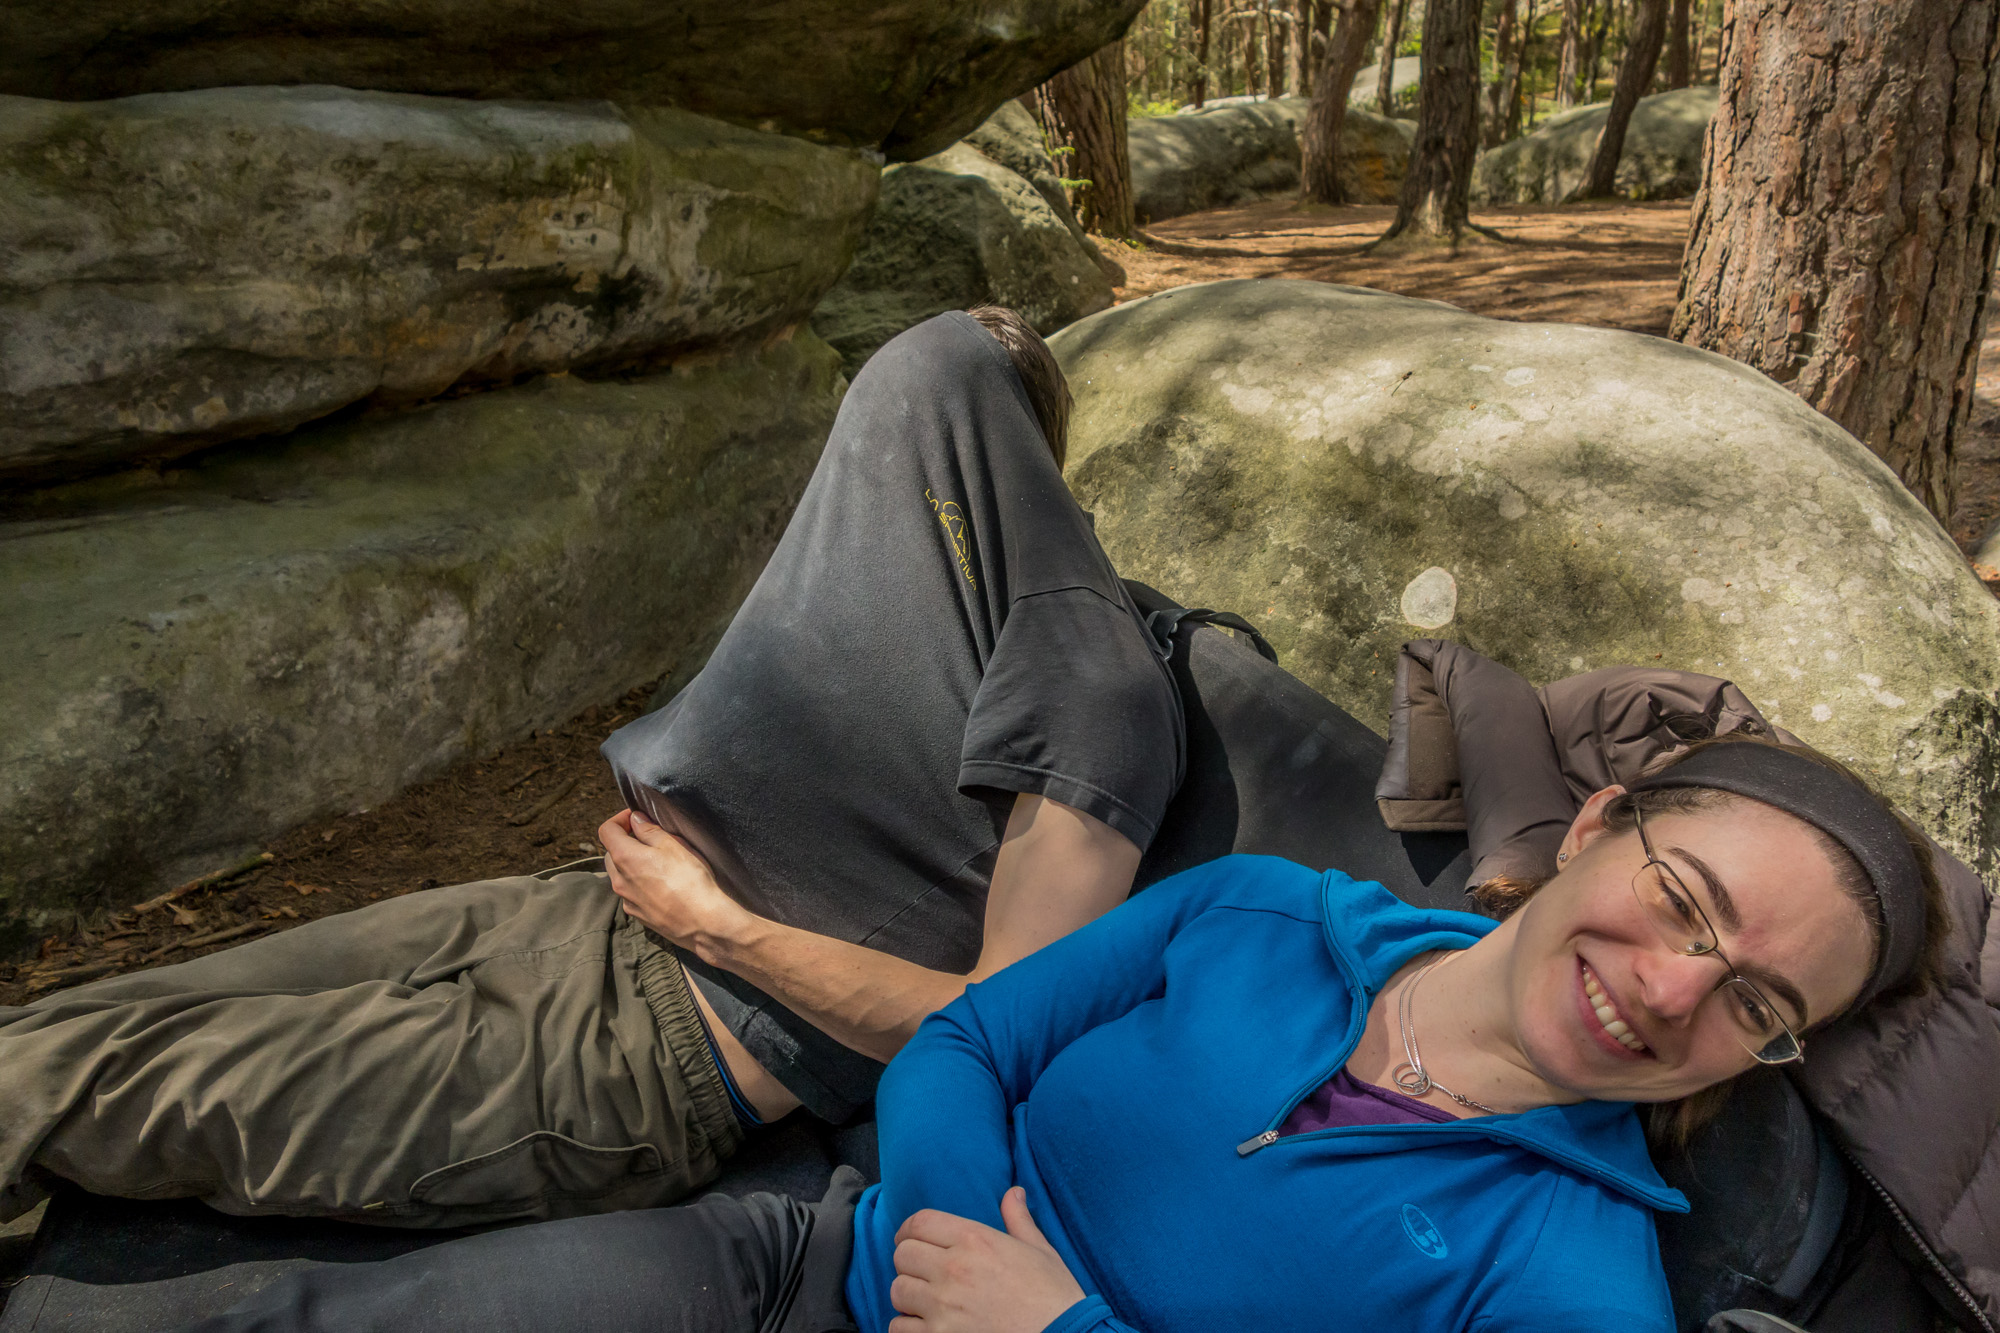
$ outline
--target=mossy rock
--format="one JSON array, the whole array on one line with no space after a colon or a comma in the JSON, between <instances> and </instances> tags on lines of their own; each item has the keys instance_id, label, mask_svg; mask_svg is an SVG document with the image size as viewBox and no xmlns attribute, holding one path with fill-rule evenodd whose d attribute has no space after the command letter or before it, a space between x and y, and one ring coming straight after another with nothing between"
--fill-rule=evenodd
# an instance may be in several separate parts
<instances>
[{"instance_id":1,"label":"mossy rock","mask_svg":"<svg viewBox=\"0 0 2000 1333\"><path fill-rule=\"evenodd\" d=\"M1186 114L1131 120L1128 131L1135 211L1143 223L1295 192L1299 184L1302 126L1309 104L1304 98L1233 100ZM1350 107L1343 120L1340 179L1350 203L1393 203L1398 196L1414 142L1414 125Z\"/></svg>"},{"instance_id":2,"label":"mossy rock","mask_svg":"<svg viewBox=\"0 0 2000 1333\"><path fill-rule=\"evenodd\" d=\"M555 0L240 0L10 0L0 52L0 93L69 101L230 86L311 84L468 98L561 101L604 99L631 106L669 106L826 142L881 149L893 160L913 160L940 151L963 136L1005 100L1030 90L1125 33L1144 0L938 0L887 5L874 0L599 0L587 5Z\"/></svg>"},{"instance_id":3,"label":"mossy rock","mask_svg":"<svg viewBox=\"0 0 2000 1333\"><path fill-rule=\"evenodd\" d=\"M1328 283L1233 281L1174 289L1085 319L1051 340L1076 392L1068 477L1118 568L1193 605L1239 611L1261 627L1291 671L1377 729L1385 727L1397 646L1411 637L1454 637L1539 682L1618 663L1656 664L1733 679L1772 720L1872 775L1953 851L1991 879L2000 820L2000 610L1943 530L1876 456L1836 425L1749 367L1646 335L1586 327L1487 320L1449 306Z\"/></svg>"},{"instance_id":4,"label":"mossy rock","mask_svg":"<svg viewBox=\"0 0 2000 1333\"><path fill-rule=\"evenodd\" d=\"M675 111L624 111L605 103L567 105L479 102L317 88L235 88L81 104L0 97L0 373L0 479L37 481L173 457L231 439L288 429L355 404L398 405L546 371L640 367L762 341L804 319L848 263L873 202L879 171L869 156Z\"/></svg>"},{"instance_id":5,"label":"mossy rock","mask_svg":"<svg viewBox=\"0 0 2000 1333\"><path fill-rule=\"evenodd\" d=\"M804 333L765 349L625 383L556 376L381 418L325 424L158 475L130 474L41 492L0 523L0 864L0 957L73 912L120 905L234 859L299 822L380 802L404 787L664 674L706 650L774 547L830 428L843 381L831 349Z\"/></svg>"},{"instance_id":6,"label":"mossy rock","mask_svg":"<svg viewBox=\"0 0 2000 1333\"><path fill-rule=\"evenodd\" d=\"M1552 116L1527 135L1488 150L1476 161L1470 198L1477 204L1554 204L1563 202L1586 183L1590 162L1609 113L1609 103L1597 103ZM1638 201L1692 197L1700 187L1707 126L1720 102L1717 88L1703 85L1641 98L1633 110L1614 183L1615 196Z\"/></svg>"},{"instance_id":7,"label":"mossy rock","mask_svg":"<svg viewBox=\"0 0 2000 1333\"><path fill-rule=\"evenodd\" d=\"M1094 243L1078 227L1040 145L1039 131L1031 141L1020 121L1034 122L1016 105L1017 118L996 115L979 136L922 161L891 166L883 172L880 199L852 264L813 316L813 329L840 352L851 375L888 339L940 313L988 303L1014 308L1044 335L1113 303L1112 279ZM977 141L1043 179L1038 181L972 146Z\"/></svg>"}]
</instances>

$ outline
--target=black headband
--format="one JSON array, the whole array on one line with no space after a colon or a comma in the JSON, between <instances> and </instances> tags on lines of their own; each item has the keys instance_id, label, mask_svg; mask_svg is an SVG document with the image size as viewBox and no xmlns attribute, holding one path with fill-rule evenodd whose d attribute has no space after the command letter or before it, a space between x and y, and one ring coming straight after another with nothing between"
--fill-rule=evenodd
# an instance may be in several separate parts
<instances>
[{"instance_id":1,"label":"black headband","mask_svg":"<svg viewBox=\"0 0 2000 1333\"><path fill-rule=\"evenodd\" d=\"M1768 804L1819 828L1844 846L1865 871L1881 910L1882 928L1874 969L1855 1004L1856 1009L1911 975L1925 944L1926 895L1918 863L1899 821L1862 787L1796 748L1747 742L1705 746L1660 772L1631 784L1633 792L1669 788L1706 788L1729 792Z\"/></svg>"}]
</instances>

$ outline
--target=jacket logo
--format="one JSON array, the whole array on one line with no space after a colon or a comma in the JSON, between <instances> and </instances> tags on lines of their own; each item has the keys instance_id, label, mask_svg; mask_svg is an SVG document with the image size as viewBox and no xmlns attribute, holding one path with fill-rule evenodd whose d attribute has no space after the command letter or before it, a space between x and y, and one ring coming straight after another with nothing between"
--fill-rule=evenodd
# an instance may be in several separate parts
<instances>
[{"instance_id":1,"label":"jacket logo","mask_svg":"<svg viewBox=\"0 0 2000 1333\"><path fill-rule=\"evenodd\" d=\"M1448 1256L1449 1248L1440 1232L1424 1212L1413 1204L1405 1203L1401 1209L1402 1224L1407 1236L1419 1251L1428 1257L1441 1260Z\"/></svg>"},{"instance_id":2,"label":"jacket logo","mask_svg":"<svg viewBox=\"0 0 2000 1333\"><path fill-rule=\"evenodd\" d=\"M973 589L978 587L971 565L968 538L968 526L960 506L955 502L939 502L927 487L924 494L945 530L956 557L961 572Z\"/></svg>"}]
</instances>

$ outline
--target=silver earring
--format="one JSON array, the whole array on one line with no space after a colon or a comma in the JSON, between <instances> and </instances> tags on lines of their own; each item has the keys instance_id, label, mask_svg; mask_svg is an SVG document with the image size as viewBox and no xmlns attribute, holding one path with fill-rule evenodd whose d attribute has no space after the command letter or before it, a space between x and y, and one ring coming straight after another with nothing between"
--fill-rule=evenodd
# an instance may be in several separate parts
<instances>
[{"instance_id":1,"label":"silver earring","mask_svg":"<svg viewBox=\"0 0 2000 1333\"><path fill-rule=\"evenodd\" d=\"M1569 857L1569 852L1560 852L1557 858L1559 864L1565 863Z\"/></svg>"}]
</instances>

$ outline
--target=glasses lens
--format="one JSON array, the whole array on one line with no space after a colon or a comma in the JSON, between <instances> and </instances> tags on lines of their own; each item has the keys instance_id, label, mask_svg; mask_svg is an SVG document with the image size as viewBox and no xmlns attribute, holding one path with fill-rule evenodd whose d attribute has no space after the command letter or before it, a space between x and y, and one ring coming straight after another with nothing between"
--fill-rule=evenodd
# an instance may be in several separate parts
<instances>
[{"instance_id":1,"label":"glasses lens","mask_svg":"<svg viewBox=\"0 0 2000 1333\"><path fill-rule=\"evenodd\" d=\"M1642 867L1633 880L1633 890L1665 943L1682 954L1696 956L1714 951L1717 943L1704 918L1679 880L1659 862L1653 860Z\"/></svg>"},{"instance_id":2,"label":"glasses lens","mask_svg":"<svg viewBox=\"0 0 2000 1333\"><path fill-rule=\"evenodd\" d=\"M1718 990L1717 994L1739 1032L1739 1038L1761 1063L1783 1063L1800 1058L1801 1050L1795 1037L1780 1018L1771 1002L1751 983L1740 977L1731 977Z\"/></svg>"}]
</instances>

